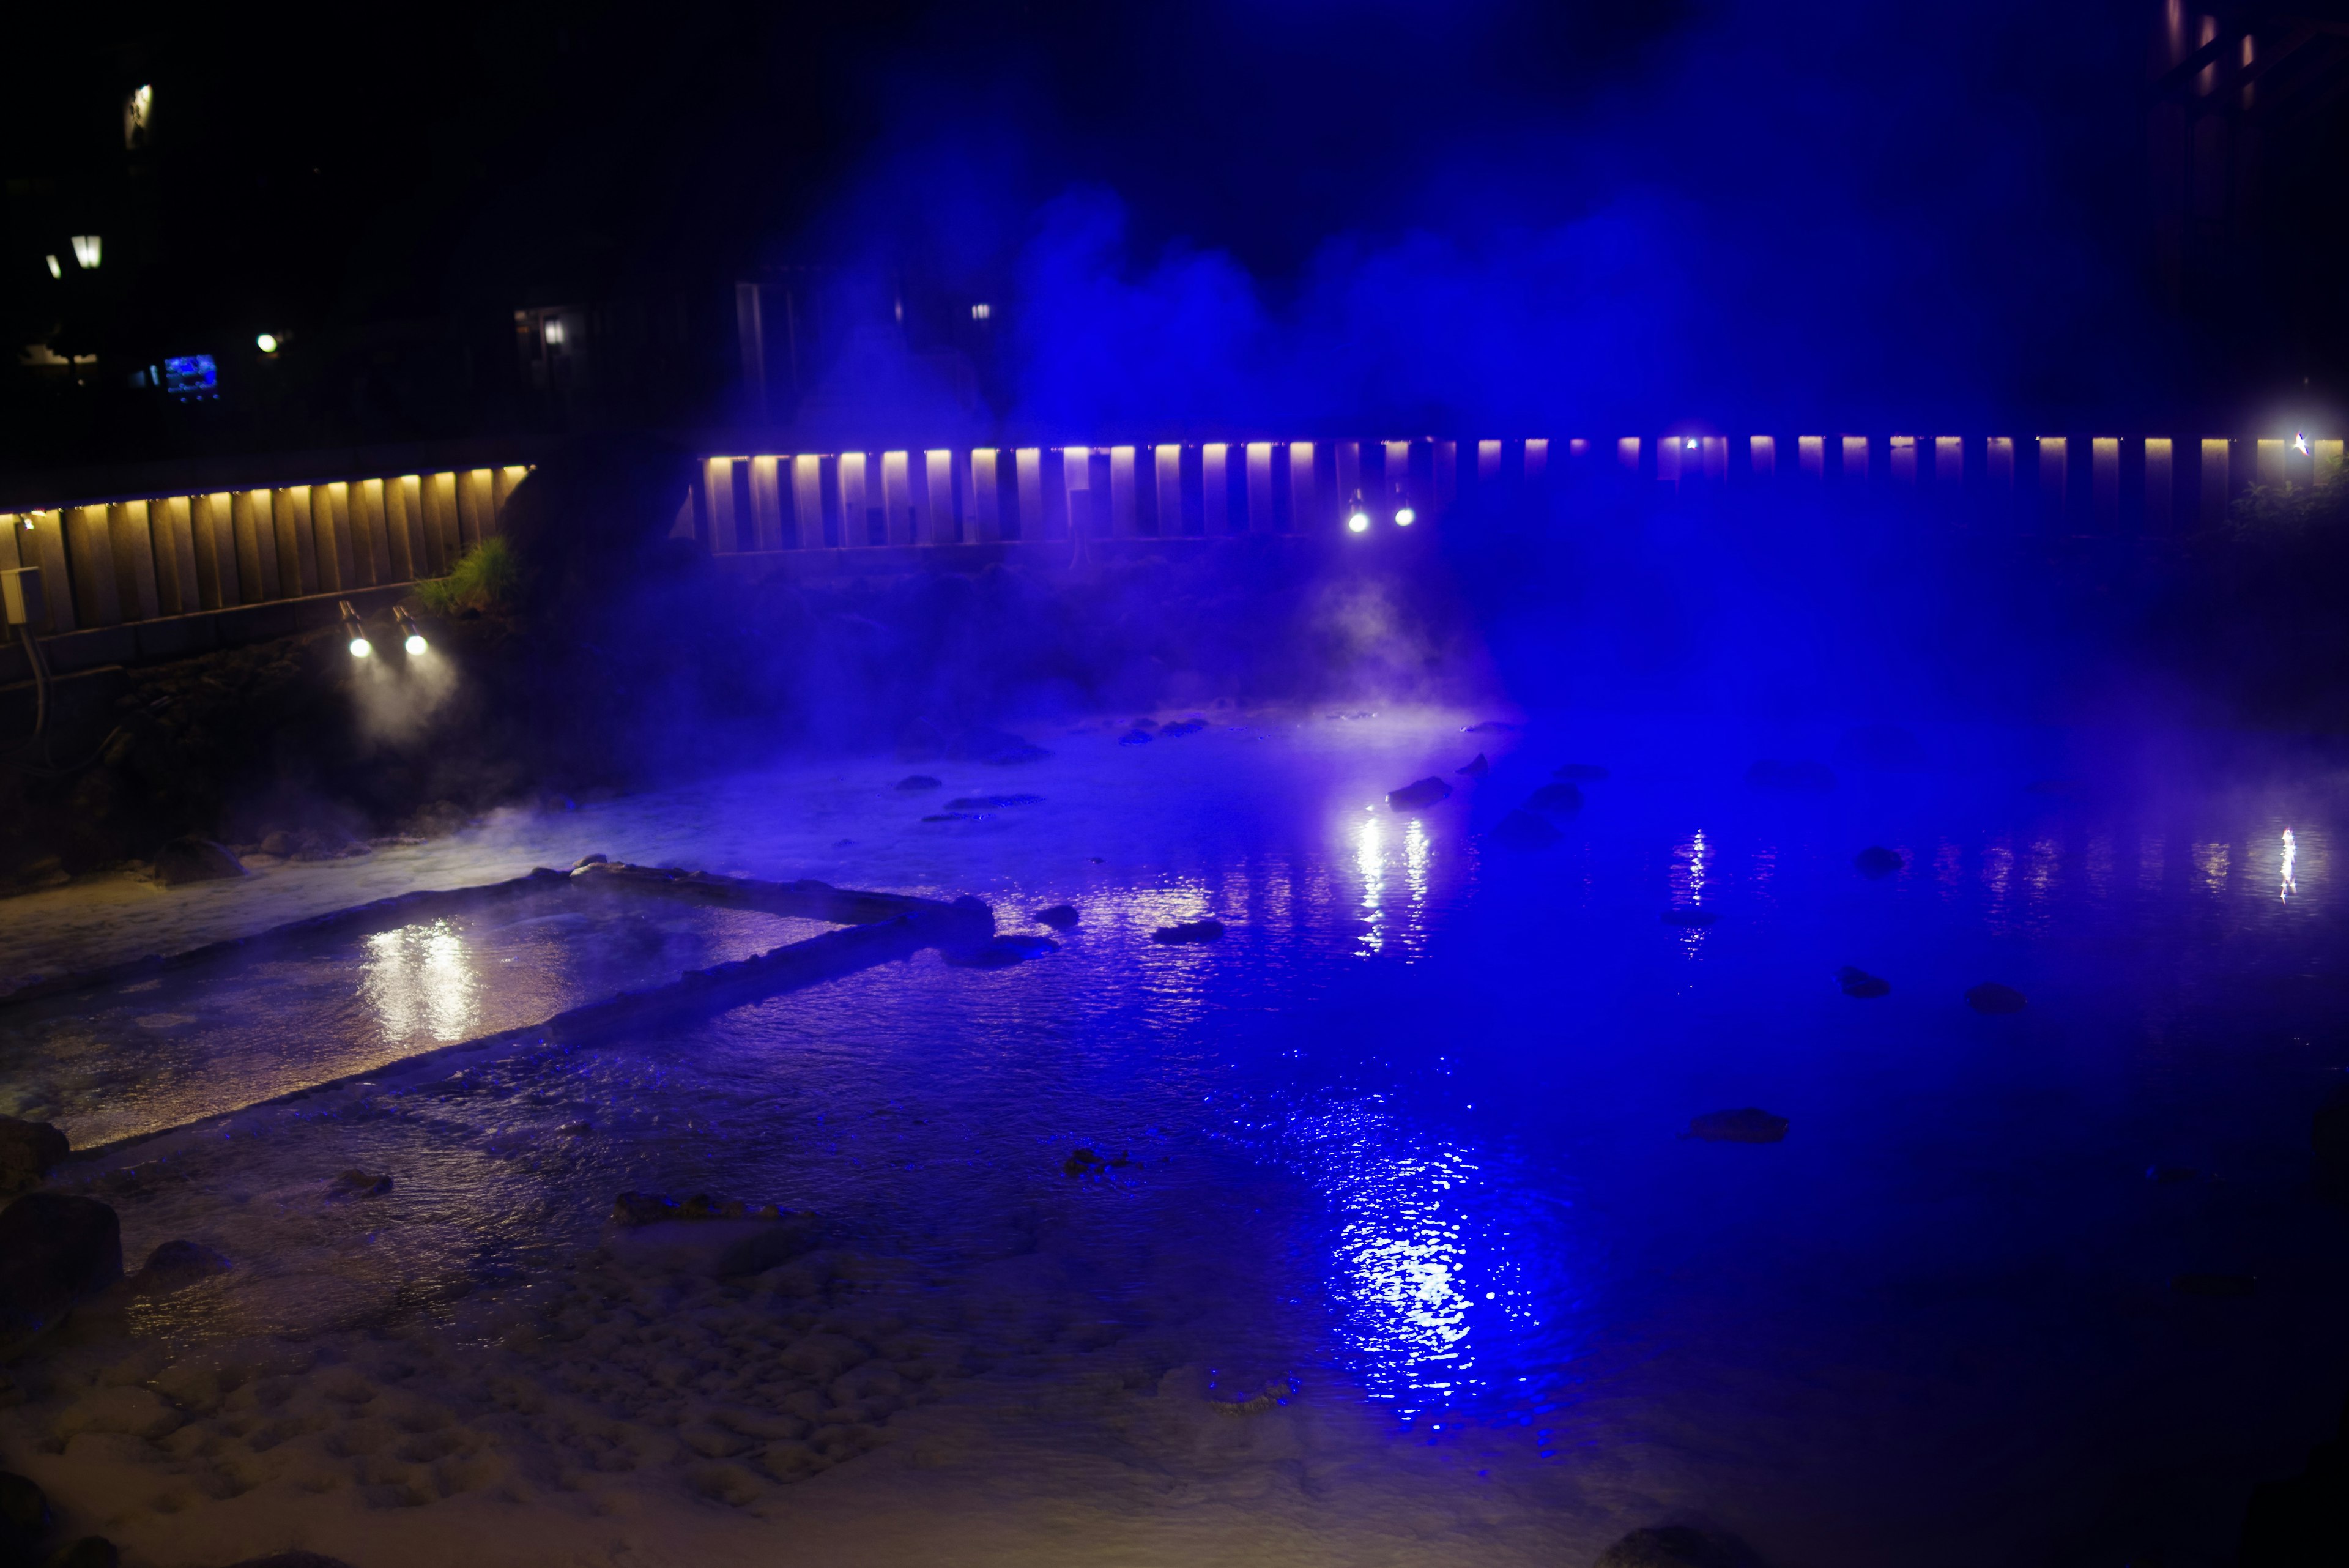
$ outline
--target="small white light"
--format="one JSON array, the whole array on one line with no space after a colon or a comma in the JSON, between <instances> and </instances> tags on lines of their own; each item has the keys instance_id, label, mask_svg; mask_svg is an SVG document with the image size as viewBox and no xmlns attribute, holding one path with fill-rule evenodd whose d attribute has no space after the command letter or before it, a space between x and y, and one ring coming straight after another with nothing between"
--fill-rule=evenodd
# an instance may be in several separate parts
<instances>
[{"instance_id":1,"label":"small white light","mask_svg":"<svg viewBox=\"0 0 2349 1568\"><path fill-rule=\"evenodd\" d=\"M52 253L45 257L49 273L53 279L62 279L62 269L58 257Z\"/></svg>"},{"instance_id":2,"label":"small white light","mask_svg":"<svg viewBox=\"0 0 2349 1568\"><path fill-rule=\"evenodd\" d=\"M100 235L72 235L71 244L78 266L86 270L97 269L100 265L102 246Z\"/></svg>"},{"instance_id":3,"label":"small white light","mask_svg":"<svg viewBox=\"0 0 2349 1568\"><path fill-rule=\"evenodd\" d=\"M1408 505L1396 510L1393 520L1398 526L1409 526L1416 521L1415 510Z\"/></svg>"},{"instance_id":4,"label":"small white light","mask_svg":"<svg viewBox=\"0 0 2349 1568\"><path fill-rule=\"evenodd\" d=\"M411 634L406 638L404 646L407 653L412 656L419 656L426 652L428 648L427 639L419 634Z\"/></svg>"},{"instance_id":5,"label":"small white light","mask_svg":"<svg viewBox=\"0 0 2349 1568\"><path fill-rule=\"evenodd\" d=\"M2297 434L2294 443L2295 450L2304 455L2310 452L2308 439L2303 431Z\"/></svg>"},{"instance_id":6,"label":"small white light","mask_svg":"<svg viewBox=\"0 0 2349 1568\"><path fill-rule=\"evenodd\" d=\"M348 644L349 654L355 659L365 659L372 653L371 642L364 637L351 639Z\"/></svg>"},{"instance_id":7,"label":"small white light","mask_svg":"<svg viewBox=\"0 0 2349 1568\"><path fill-rule=\"evenodd\" d=\"M543 334L545 344L551 348L564 346L565 341L564 324L560 317L551 316L543 318Z\"/></svg>"},{"instance_id":8,"label":"small white light","mask_svg":"<svg viewBox=\"0 0 2349 1568\"><path fill-rule=\"evenodd\" d=\"M981 302L971 305L971 316L973 319L982 321L989 319L991 315L991 306L987 303Z\"/></svg>"},{"instance_id":9,"label":"small white light","mask_svg":"<svg viewBox=\"0 0 2349 1568\"><path fill-rule=\"evenodd\" d=\"M264 332L258 335L255 341L258 348L263 354L273 354L276 352L279 346L278 339L272 334Z\"/></svg>"},{"instance_id":10,"label":"small white light","mask_svg":"<svg viewBox=\"0 0 2349 1568\"><path fill-rule=\"evenodd\" d=\"M1699 441L1694 438L1689 438L1685 443L1685 450L1697 450L1700 444Z\"/></svg>"},{"instance_id":11,"label":"small white light","mask_svg":"<svg viewBox=\"0 0 2349 1568\"><path fill-rule=\"evenodd\" d=\"M1365 512L1356 511L1348 516L1347 524L1350 532L1358 534L1367 532L1371 520Z\"/></svg>"}]
</instances>

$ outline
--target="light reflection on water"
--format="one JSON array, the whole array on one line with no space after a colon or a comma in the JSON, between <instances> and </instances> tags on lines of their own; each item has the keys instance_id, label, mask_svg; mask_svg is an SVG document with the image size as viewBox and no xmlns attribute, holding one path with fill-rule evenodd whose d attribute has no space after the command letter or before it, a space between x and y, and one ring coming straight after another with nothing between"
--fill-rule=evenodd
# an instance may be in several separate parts
<instances>
[{"instance_id":1,"label":"light reflection on water","mask_svg":"<svg viewBox=\"0 0 2349 1568\"><path fill-rule=\"evenodd\" d=\"M461 934L446 919L378 933L367 939L367 955L361 967L360 993L377 1015L382 1032L391 1039L426 1038L452 1043L471 1033L477 1014L481 981Z\"/></svg>"}]
</instances>

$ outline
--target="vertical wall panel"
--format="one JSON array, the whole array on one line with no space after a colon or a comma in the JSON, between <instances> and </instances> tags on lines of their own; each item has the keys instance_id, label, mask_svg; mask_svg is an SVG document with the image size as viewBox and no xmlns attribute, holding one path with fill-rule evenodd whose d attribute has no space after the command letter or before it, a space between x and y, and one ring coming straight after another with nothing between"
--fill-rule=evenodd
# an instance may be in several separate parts
<instances>
[{"instance_id":1,"label":"vertical wall panel","mask_svg":"<svg viewBox=\"0 0 2349 1568\"><path fill-rule=\"evenodd\" d=\"M2201 442L2199 521L2204 528L2216 528L2224 523L2231 498L2230 442L2225 438L2206 438Z\"/></svg>"},{"instance_id":2,"label":"vertical wall panel","mask_svg":"<svg viewBox=\"0 0 2349 1568\"><path fill-rule=\"evenodd\" d=\"M442 561L451 569L465 553L470 542L463 537L457 503L456 474L452 472L443 472L429 476L425 483L435 499L427 514L437 520L437 532Z\"/></svg>"},{"instance_id":3,"label":"vertical wall panel","mask_svg":"<svg viewBox=\"0 0 2349 1568\"><path fill-rule=\"evenodd\" d=\"M1841 477L1847 482L1865 482L1870 475L1870 458L1869 437L1846 435L1841 438Z\"/></svg>"},{"instance_id":4,"label":"vertical wall panel","mask_svg":"<svg viewBox=\"0 0 2349 1568\"><path fill-rule=\"evenodd\" d=\"M124 621L151 619L160 613L159 583L153 554L149 503L142 500L112 504L106 508L108 535L112 555L119 614Z\"/></svg>"},{"instance_id":5,"label":"vertical wall panel","mask_svg":"<svg viewBox=\"0 0 2349 1568\"><path fill-rule=\"evenodd\" d=\"M70 631L88 624L79 618L64 514L60 510L51 509L24 514L33 524L34 561L42 571L44 596L49 613L49 628L54 632Z\"/></svg>"},{"instance_id":6,"label":"vertical wall panel","mask_svg":"<svg viewBox=\"0 0 2349 1568\"><path fill-rule=\"evenodd\" d=\"M702 490L708 521L707 548L713 554L734 554L740 551L739 522L734 508L733 460L722 457L707 458L702 464Z\"/></svg>"},{"instance_id":7,"label":"vertical wall panel","mask_svg":"<svg viewBox=\"0 0 2349 1568\"><path fill-rule=\"evenodd\" d=\"M2260 439L2255 443L2255 483L2264 486L2278 487L2287 483L2290 443L2279 439Z\"/></svg>"},{"instance_id":8,"label":"vertical wall panel","mask_svg":"<svg viewBox=\"0 0 2349 1568\"><path fill-rule=\"evenodd\" d=\"M113 626L121 619L119 583L105 505L67 508L65 512L65 537L77 622L83 627Z\"/></svg>"},{"instance_id":9,"label":"vertical wall panel","mask_svg":"<svg viewBox=\"0 0 2349 1568\"><path fill-rule=\"evenodd\" d=\"M963 495L968 485L958 484L957 452L951 449L933 449L924 452L926 484L925 537L933 543L962 543L965 535L959 521L970 512Z\"/></svg>"},{"instance_id":10,"label":"vertical wall panel","mask_svg":"<svg viewBox=\"0 0 2349 1568\"><path fill-rule=\"evenodd\" d=\"M1810 435L1797 437L1799 470L1806 478L1823 479L1825 474L1825 441L1822 436Z\"/></svg>"},{"instance_id":11,"label":"vertical wall panel","mask_svg":"<svg viewBox=\"0 0 2349 1568\"><path fill-rule=\"evenodd\" d=\"M462 471L457 476L457 513L460 538L466 549L475 545L494 530L493 472L489 468Z\"/></svg>"},{"instance_id":12,"label":"vertical wall panel","mask_svg":"<svg viewBox=\"0 0 2349 1568\"><path fill-rule=\"evenodd\" d=\"M1005 538L1001 504L1003 468L999 448L973 449L969 456L972 501L968 514L970 541L992 545Z\"/></svg>"},{"instance_id":13,"label":"vertical wall panel","mask_svg":"<svg viewBox=\"0 0 2349 1568\"><path fill-rule=\"evenodd\" d=\"M2015 481L2015 459L2013 440L2010 437L1989 437L1986 441L1985 454L1987 481L1993 498L2002 503L2011 503Z\"/></svg>"},{"instance_id":14,"label":"vertical wall panel","mask_svg":"<svg viewBox=\"0 0 2349 1568\"><path fill-rule=\"evenodd\" d=\"M240 603L231 497L226 492L197 494L191 502L191 527L195 551L198 590L203 608L231 607Z\"/></svg>"},{"instance_id":15,"label":"vertical wall panel","mask_svg":"<svg viewBox=\"0 0 2349 1568\"><path fill-rule=\"evenodd\" d=\"M843 546L864 546L873 543L868 493L868 455L864 452L843 452L837 457L838 490L841 509L840 537Z\"/></svg>"},{"instance_id":16,"label":"vertical wall panel","mask_svg":"<svg viewBox=\"0 0 2349 1568\"><path fill-rule=\"evenodd\" d=\"M349 503L349 485L343 481L312 487L313 519L318 543L322 591L349 591L368 584L361 570L359 550L354 537ZM326 582L330 566L334 581Z\"/></svg>"},{"instance_id":17,"label":"vertical wall panel","mask_svg":"<svg viewBox=\"0 0 2349 1568\"><path fill-rule=\"evenodd\" d=\"M1532 438L1523 443L1521 458L1521 470L1524 482L1528 487L1538 486L1546 481L1547 472L1549 441L1547 438Z\"/></svg>"},{"instance_id":18,"label":"vertical wall panel","mask_svg":"<svg viewBox=\"0 0 2349 1568\"><path fill-rule=\"evenodd\" d=\"M772 456L755 456L750 460L750 484L755 547L763 552L781 549L782 509L779 474L780 460Z\"/></svg>"},{"instance_id":19,"label":"vertical wall panel","mask_svg":"<svg viewBox=\"0 0 2349 1568\"><path fill-rule=\"evenodd\" d=\"M2100 532L2116 532L2119 521L2120 486L2120 443L2117 438L2091 438L2092 514L2095 529Z\"/></svg>"},{"instance_id":20,"label":"vertical wall panel","mask_svg":"<svg viewBox=\"0 0 2349 1568\"><path fill-rule=\"evenodd\" d=\"M798 454L792 460L791 481L795 542L798 548L822 548L826 543L822 483L823 460L816 454Z\"/></svg>"},{"instance_id":21,"label":"vertical wall panel","mask_svg":"<svg viewBox=\"0 0 2349 1568\"><path fill-rule=\"evenodd\" d=\"M2143 531L2158 536L2171 533L2174 524L2173 441L2168 438L2148 438L2145 441L2145 464Z\"/></svg>"},{"instance_id":22,"label":"vertical wall panel","mask_svg":"<svg viewBox=\"0 0 2349 1568\"><path fill-rule=\"evenodd\" d=\"M147 504L150 546L153 565L157 615L168 617L182 613L181 596L183 580L192 589L191 572L184 573L174 528L174 505L185 506L186 497L157 497Z\"/></svg>"},{"instance_id":23,"label":"vertical wall panel","mask_svg":"<svg viewBox=\"0 0 2349 1568\"><path fill-rule=\"evenodd\" d=\"M1041 539L1047 536L1044 511L1044 493L1041 448L1016 448L1014 458L1020 534L1022 539Z\"/></svg>"},{"instance_id":24,"label":"vertical wall panel","mask_svg":"<svg viewBox=\"0 0 2349 1568\"><path fill-rule=\"evenodd\" d=\"M23 566L37 566L37 560L24 558L31 554L32 540L30 522L13 514L0 514L0 570L15 569ZM8 635L4 628L0 628L0 637Z\"/></svg>"},{"instance_id":25,"label":"vertical wall panel","mask_svg":"<svg viewBox=\"0 0 2349 1568\"><path fill-rule=\"evenodd\" d=\"M1765 435L1755 435L1749 438L1749 455L1750 472L1755 479L1767 479L1775 476L1775 437Z\"/></svg>"},{"instance_id":26,"label":"vertical wall panel","mask_svg":"<svg viewBox=\"0 0 2349 1568\"><path fill-rule=\"evenodd\" d=\"M1184 483L1185 449L1182 445L1160 443L1154 448L1154 485L1158 504L1158 533L1163 536L1178 536L1190 533L1189 519L1193 514L1186 504Z\"/></svg>"},{"instance_id":27,"label":"vertical wall panel","mask_svg":"<svg viewBox=\"0 0 2349 1568\"><path fill-rule=\"evenodd\" d=\"M1729 464L1729 440L1724 437L1707 436L1700 439L1700 451L1706 480L1716 486L1726 482Z\"/></svg>"},{"instance_id":28,"label":"vertical wall panel","mask_svg":"<svg viewBox=\"0 0 2349 1568\"><path fill-rule=\"evenodd\" d=\"M1683 442L1682 439L1668 436L1660 439L1657 444L1655 478L1660 483L1679 487L1682 476Z\"/></svg>"},{"instance_id":29,"label":"vertical wall panel","mask_svg":"<svg viewBox=\"0 0 2349 1568\"><path fill-rule=\"evenodd\" d=\"M2069 485L2068 444L2065 437L2042 437L2037 439L2039 473L2038 477L2039 503L2043 528L2050 532L2064 532L2066 526L2065 504Z\"/></svg>"},{"instance_id":30,"label":"vertical wall panel","mask_svg":"<svg viewBox=\"0 0 2349 1568\"><path fill-rule=\"evenodd\" d=\"M1964 467L1962 438L1955 436L1936 436L1935 442L1934 477L1937 484L1955 487L1962 484Z\"/></svg>"},{"instance_id":31,"label":"vertical wall panel","mask_svg":"<svg viewBox=\"0 0 2349 1568\"><path fill-rule=\"evenodd\" d=\"M1224 535L1235 531L1230 503L1229 446L1226 442L1204 443L1201 449L1203 530L1209 535Z\"/></svg>"},{"instance_id":32,"label":"vertical wall panel","mask_svg":"<svg viewBox=\"0 0 2349 1568\"><path fill-rule=\"evenodd\" d=\"M1914 485L1918 477L1918 456L1916 437L1896 434L1889 438L1888 452L1888 466L1889 478L1897 483Z\"/></svg>"},{"instance_id":33,"label":"vertical wall panel","mask_svg":"<svg viewBox=\"0 0 2349 1568\"><path fill-rule=\"evenodd\" d=\"M1249 442L1245 449L1246 469L1247 521L1249 533L1270 533L1276 528L1273 497L1273 448L1271 442Z\"/></svg>"},{"instance_id":34,"label":"vertical wall panel","mask_svg":"<svg viewBox=\"0 0 2349 1568\"><path fill-rule=\"evenodd\" d=\"M1288 498L1288 528L1295 533L1314 535L1324 531L1326 523L1317 474L1315 442L1289 442L1285 452Z\"/></svg>"},{"instance_id":35,"label":"vertical wall panel","mask_svg":"<svg viewBox=\"0 0 2349 1568\"><path fill-rule=\"evenodd\" d=\"M874 503L885 513L885 538L892 545L911 545L917 542L913 514L913 496L909 475L909 455L905 451L889 451L881 455L879 493Z\"/></svg>"},{"instance_id":36,"label":"vertical wall panel","mask_svg":"<svg viewBox=\"0 0 2349 1568\"><path fill-rule=\"evenodd\" d=\"M280 597L319 592L316 543L310 514L308 487L280 487L272 493L273 524L278 555L277 566Z\"/></svg>"},{"instance_id":37,"label":"vertical wall panel","mask_svg":"<svg viewBox=\"0 0 2349 1568\"><path fill-rule=\"evenodd\" d=\"M1135 449L1128 444L1109 448L1109 532L1116 537L1133 537L1139 532L1138 508L1135 493Z\"/></svg>"},{"instance_id":38,"label":"vertical wall panel","mask_svg":"<svg viewBox=\"0 0 2349 1568\"><path fill-rule=\"evenodd\" d=\"M1338 510L1350 506L1356 496L1361 496L1366 504L1374 505L1384 498L1371 494L1363 479L1361 445L1354 441L1331 442L1335 473L1335 495Z\"/></svg>"}]
</instances>

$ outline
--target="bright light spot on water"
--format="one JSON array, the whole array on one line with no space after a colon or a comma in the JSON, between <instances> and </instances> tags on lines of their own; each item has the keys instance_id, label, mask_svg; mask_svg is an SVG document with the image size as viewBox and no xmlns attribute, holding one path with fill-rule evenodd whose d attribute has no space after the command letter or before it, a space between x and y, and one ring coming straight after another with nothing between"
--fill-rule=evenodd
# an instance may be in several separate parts
<instances>
[{"instance_id":1,"label":"bright light spot on water","mask_svg":"<svg viewBox=\"0 0 2349 1568\"><path fill-rule=\"evenodd\" d=\"M2294 874L2296 849L2294 835L2288 826L2282 835L2281 883L2280 900L2288 902L2296 889Z\"/></svg>"},{"instance_id":2,"label":"bright light spot on water","mask_svg":"<svg viewBox=\"0 0 2349 1568\"><path fill-rule=\"evenodd\" d=\"M1384 891L1384 865L1382 823L1375 816L1366 816L1356 827L1355 867L1363 882L1361 902L1365 927L1361 947L1365 953L1380 951L1383 945L1381 904Z\"/></svg>"},{"instance_id":3,"label":"bright light spot on water","mask_svg":"<svg viewBox=\"0 0 2349 1568\"><path fill-rule=\"evenodd\" d=\"M410 926L367 938L367 957L362 967L360 994L379 1016L386 1037L394 1041L421 1037L442 1041L462 1040L472 1031L478 1010L479 980L468 960L464 939L444 922L429 926Z\"/></svg>"}]
</instances>

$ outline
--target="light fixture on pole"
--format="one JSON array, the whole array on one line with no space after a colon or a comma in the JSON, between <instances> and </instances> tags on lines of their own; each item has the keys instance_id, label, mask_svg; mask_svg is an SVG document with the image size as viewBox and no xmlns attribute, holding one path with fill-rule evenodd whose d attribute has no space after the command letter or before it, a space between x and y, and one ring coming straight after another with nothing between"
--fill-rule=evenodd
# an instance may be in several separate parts
<instances>
[{"instance_id":1,"label":"light fixture on pole","mask_svg":"<svg viewBox=\"0 0 2349 1568\"><path fill-rule=\"evenodd\" d=\"M338 601L338 609L349 653L355 659L366 659L372 653L372 648L357 613L348 600Z\"/></svg>"},{"instance_id":2,"label":"light fixture on pole","mask_svg":"<svg viewBox=\"0 0 2349 1568\"><path fill-rule=\"evenodd\" d=\"M429 644L413 617L405 607L395 610L396 622L404 638L405 651L411 656L423 655L428 649Z\"/></svg>"}]
</instances>

